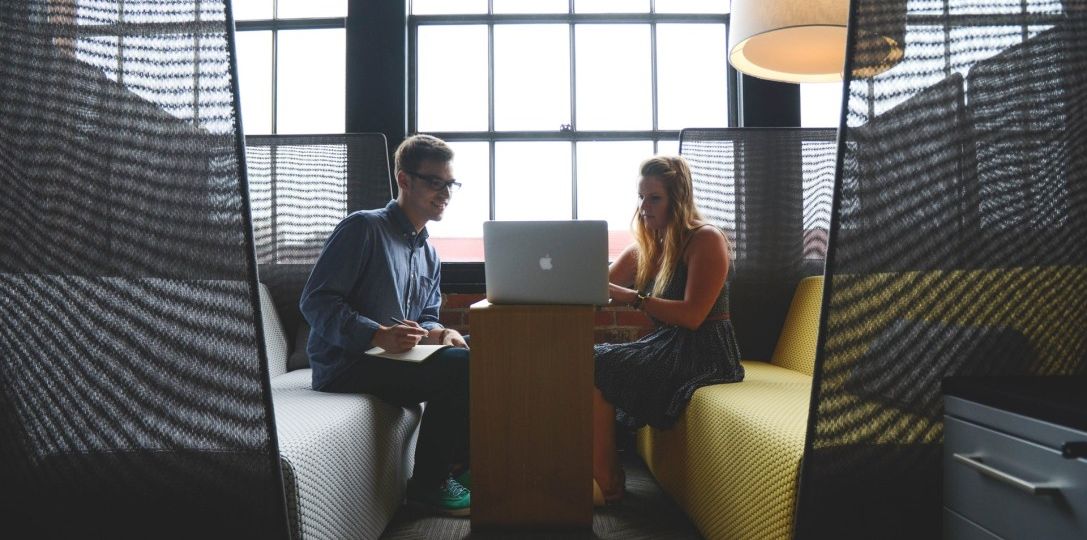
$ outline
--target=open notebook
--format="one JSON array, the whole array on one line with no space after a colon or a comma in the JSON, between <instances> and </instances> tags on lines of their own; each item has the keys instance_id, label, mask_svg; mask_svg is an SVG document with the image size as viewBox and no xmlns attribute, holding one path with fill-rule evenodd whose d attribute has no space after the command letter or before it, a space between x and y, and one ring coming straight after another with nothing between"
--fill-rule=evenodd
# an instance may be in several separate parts
<instances>
[{"instance_id":1,"label":"open notebook","mask_svg":"<svg viewBox=\"0 0 1087 540\"><path fill-rule=\"evenodd\" d=\"M400 353L393 353L387 352L380 347L374 347L366 351L365 354L375 356L396 360L415 362L420 362L429 358L441 350L452 346L450 345L417 345L410 350Z\"/></svg>"}]
</instances>

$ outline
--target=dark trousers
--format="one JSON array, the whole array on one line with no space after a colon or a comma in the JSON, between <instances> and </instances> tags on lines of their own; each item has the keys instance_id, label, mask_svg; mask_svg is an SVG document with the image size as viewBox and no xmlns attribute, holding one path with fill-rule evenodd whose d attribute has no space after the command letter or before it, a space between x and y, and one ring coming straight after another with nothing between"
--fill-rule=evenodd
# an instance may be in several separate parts
<instances>
[{"instance_id":1,"label":"dark trousers","mask_svg":"<svg viewBox=\"0 0 1087 540\"><path fill-rule=\"evenodd\" d=\"M447 348L425 361L417 363L365 356L352 363L351 367L328 385L324 390L341 393L367 393L398 406L413 406L426 401L416 447L414 473L415 481L437 484L449 474L451 464L467 464L469 452L469 351L461 348Z\"/></svg>"}]
</instances>

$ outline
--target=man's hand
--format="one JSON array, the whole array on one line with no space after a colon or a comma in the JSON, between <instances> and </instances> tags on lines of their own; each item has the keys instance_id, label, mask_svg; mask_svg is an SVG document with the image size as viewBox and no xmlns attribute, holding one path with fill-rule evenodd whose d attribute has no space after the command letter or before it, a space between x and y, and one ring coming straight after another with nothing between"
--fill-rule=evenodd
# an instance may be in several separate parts
<instances>
[{"instance_id":1,"label":"man's hand","mask_svg":"<svg viewBox=\"0 0 1087 540\"><path fill-rule=\"evenodd\" d=\"M413 321L406 321L408 325L380 326L372 338L372 345L379 347L388 352L395 353L405 352L418 344L428 333L428 332Z\"/></svg>"},{"instance_id":2,"label":"man's hand","mask_svg":"<svg viewBox=\"0 0 1087 540\"><path fill-rule=\"evenodd\" d=\"M469 348L462 335L457 331L447 327L443 332L441 344L444 345L450 345L457 347L468 349Z\"/></svg>"}]
</instances>

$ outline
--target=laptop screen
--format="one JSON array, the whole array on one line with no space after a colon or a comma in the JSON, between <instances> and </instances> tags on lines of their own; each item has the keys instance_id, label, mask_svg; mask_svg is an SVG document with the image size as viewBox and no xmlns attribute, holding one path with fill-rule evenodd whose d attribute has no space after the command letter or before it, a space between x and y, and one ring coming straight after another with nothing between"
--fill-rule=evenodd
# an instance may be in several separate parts
<instances>
[{"instance_id":1,"label":"laptop screen","mask_svg":"<svg viewBox=\"0 0 1087 540\"><path fill-rule=\"evenodd\" d=\"M606 305L608 301L608 275L607 222L594 220L569 220L565 221L489 221L484 223L484 251L487 300L494 304L587 304Z\"/></svg>"}]
</instances>

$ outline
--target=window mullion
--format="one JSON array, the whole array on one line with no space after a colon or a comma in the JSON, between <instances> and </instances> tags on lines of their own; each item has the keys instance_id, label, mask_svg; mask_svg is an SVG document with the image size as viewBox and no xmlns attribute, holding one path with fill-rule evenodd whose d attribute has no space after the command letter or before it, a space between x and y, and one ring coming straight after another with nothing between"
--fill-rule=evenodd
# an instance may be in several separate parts
<instances>
[{"instance_id":1,"label":"window mullion","mask_svg":"<svg viewBox=\"0 0 1087 540\"><path fill-rule=\"evenodd\" d=\"M576 134L577 127L576 120L576 49L575 26L572 20L568 26L569 52L569 72L570 87L569 96L570 108L569 129ZM576 136L570 141L571 149L571 213L572 219L577 219L578 200L577 177L577 145ZM569 12L573 15L575 0L569 0Z\"/></svg>"},{"instance_id":2,"label":"window mullion","mask_svg":"<svg viewBox=\"0 0 1087 540\"><path fill-rule=\"evenodd\" d=\"M496 216L496 200L495 191L496 181L495 168L496 160L495 156L496 148L496 142L493 137L488 140L489 150L489 183L490 187L489 192L489 219L494 220Z\"/></svg>"},{"instance_id":3,"label":"window mullion","mask_svg":"<svg viewBox=\"0 0 1087 540\"><path fill-rule=\"evenodd\" d=\"M494 24L493 19L488 22L488 100L488 130L493 134L495 128L495 108L494 103L495 99L494 82ZM495 171L496 159L496 140L492 134L488 141L489 151L489 211L490 219L494 220L496 216L496 175ZM493 15L493 0L488 0L487 12L489 17Z\"/></svg>"},{"instance_id":4,"label":"window mullion","mask_svg":"<svg viewBox=\"0 0 1087 540\"><path fill-rule=\"evenodd\" d=\"M293 30L346 28L346 18L340 17L331 17L327 18L288 19L282 20L271 19L265 20L251 20L237 21L235 24L236 31L277 30Z\"/></svg>"},{"instance_id":5,"label":"window mullion","mask_svg":"<svg viewBox=\"0 0 1087 540\"><path fill-rule=\"evenodd\" d=\"M419 28L417 24L409 24L408 29L408 87L407 103L408 125L409 134L414 132L418 132L418 78L419 74L417 57L419 53L418 38L418 30Z\"/></svg>"},{"instance_id":6,"label":"window mullion","mask_svg":"<svg viewBox=\"0 0 1087 540\"><path fill-rule=\"evenodd\" d=\"M273 10L272 16L273 28L271 31L272 44L271 59L271 97L270 101L271 113L271 119L270 130L271 134L278 134L277 122L278 80L278 29L274 28L274 23L278 18L278 0L273 0L272 4Z\"/></svg>"},{"instance_id":7,"label":"window mullion","mask_svg":"<svg viewBox=\"0 0 1087 540\"><path fill-rule=\"evenodd\" d=\"M488 131L495 132L495 90L494 86L495 82L494 49L494 24L490 22L487 26L487 36L488 40L487 49L487 53L488 101Z\"/></svg>"},{"instance_id":8,"label":"window mullion","mask_svg":"<svg viewBox=\"0 0 1087 540\"><path fill-rule=\"evenodd\" d=\"M270 102L271 110L271 134L278 134L277 122L278 80L278 29L271 32L272 43L271 60L272 64L271 69L271 98Z\"/></svg>"},{"instance_id":9,"label":"window mullion","mask_svg":"<svg viewBox=\"0 0 1087 540\"><path fill-rule=\"evenodd\" d=\"M577 173L577 142L573 140L570 141L571 149L571 180L572 184L571 195L572 212L571 213L572 219L578 219L578 205L577 188L578 184Z\"/></svg>"},{"instance_id":10,"label":"window mullion","mask_svg":"<svg viewBox=\"0 0 1087 540\"><path fill-rule=\"evenodd\" d=\"M570 87L569 91L570 109L570 115L569 122L570 130L577 131L576 112L576 49L575 24L571 21L568 26L569 30L569 73ZM574 0L570 0L570 12L573 13L574 5Z\"/></svg>"},{"instance_id":11,"label":"window mullion","mask_svg":"<svg viewBox=\"0 0 1087 540\"><path fill-rule=\"evenodd\" d=\"M489 139L489 182L490 186L489 193L489 209L490 219L494 221L496 214L496 180L495 167L496 159L495 155L496 149L495 137L493 135L495 131L495 81L494 50L494 21L487 23L488 41L488 126L488 130L492 135ZM493 0L488 0L488 14L492 14Z\"/></svg>"},{"instance_id":12,"label":"window mullion","mask_svg":"<svg viewBox=\"0 0 1087 540\"><path fill-rule=\"evenodd\" d=\"M650 25L651 71L651 117L652 119L651 128L655 134L659 128L658 117L658 96L657 55L657 23L653 21ZM656 135L653 139L656 140Z\"/></svg>"}]
</instances>

